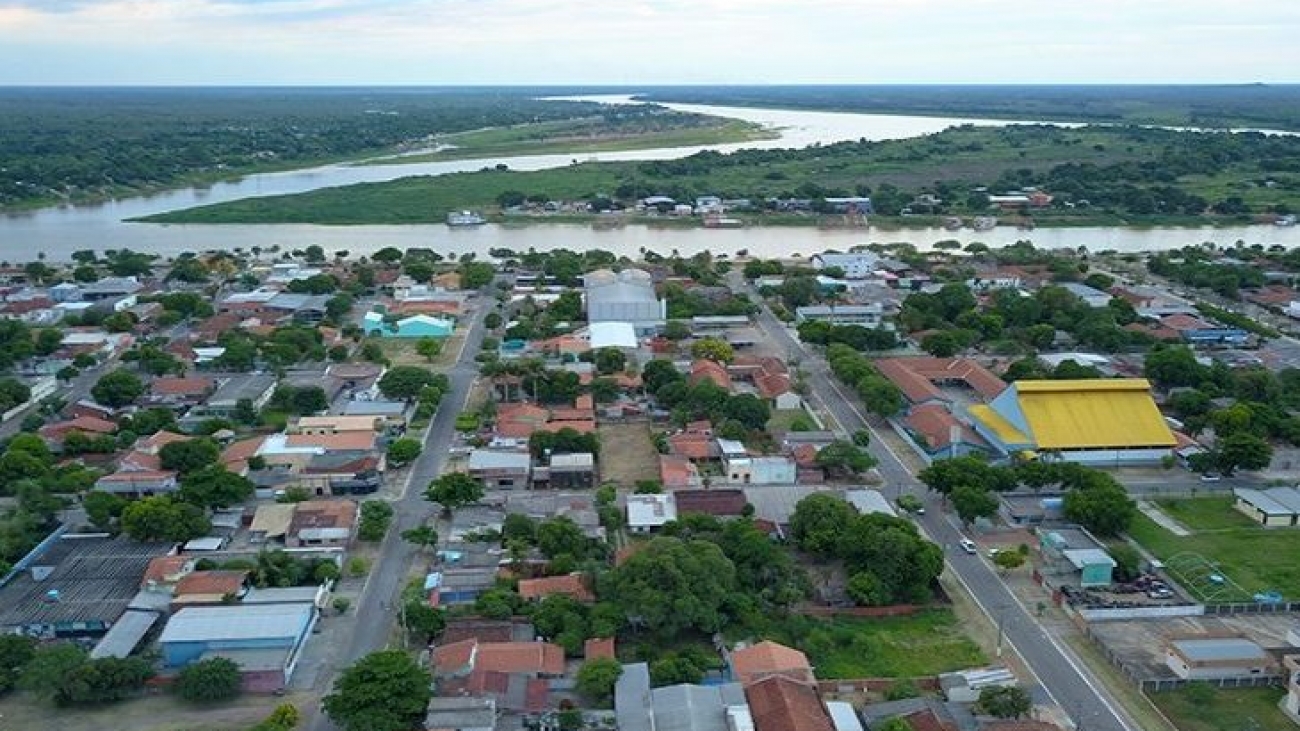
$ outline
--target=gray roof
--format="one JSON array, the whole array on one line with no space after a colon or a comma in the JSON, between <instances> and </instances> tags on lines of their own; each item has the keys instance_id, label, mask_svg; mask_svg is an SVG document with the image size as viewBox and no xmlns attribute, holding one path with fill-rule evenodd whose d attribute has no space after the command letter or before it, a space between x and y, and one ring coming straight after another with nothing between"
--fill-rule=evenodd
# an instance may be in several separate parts
<instances>
[{"instance_id":1,"label":"gray roof","mask_svg":"<svg viewBox=\"0 0 1300 731\"><path fill-rule=\"evenodd\" d=\"M1108 293L1078 282L1064 282L1057 285L1065 289L1075 295L1082 298L1087 297L1103 297L1110 296Z\"/></svg>"},{"instance_id":2,"label":"gray roof","mask_svg":"<svg viewBox=\"0 0 1300 731\"><path fill-rule=\"evenodd\" d=\"M489 697L435 697L430 699L424 726L429 729L477 729L494 727L496 720L496 704L494 699Z\"/></svg>"},{"instance_id":3,"label":"gray roof","mask_svg":"<svg viewBox=\"0 0 1300 731\"><path fill-rule=\"evenodd\" d=\"M244 398L255 400L262 396L267 390L273 388L277 382L273 375L241 374L226 378L208 400L209 404L229 403L233 404Z\"/></svg>"},{"instance_id":4,"label":"gray roof","mask_svg":"<svg viewBox=\"0 0 1300 731\"><path fill-rule=\"evenodd\" d=\"M572 453L570 454L560 454L552 455L550 461L550 467L554 470L558 469L562 470L567 469L590 469L594 467L594 456L590 453Z\"/></svg>"},{"instance_id":5,"label":"gray roof","mask_svg":"<svg viewBox=\"0 0 1300 731\"><path fill-rule=\"evenodd\" d=\"M315 295L283 292L276 295L269 300L265 306L269 308L292 311L294 312L311 310L324 311L329 297L325 295Z\"/></svg>"},{"instance_id":6,"label":"gray roof","mask_svg":"<svg viewBox=\"0 0 1300 731\"><path fill-rule=\"evenodd\" d=\"M796 315L801 317L831 315L862 315L879 314L883 313L883 307L878 303L863 305L817 305L796 307Z\"/></svg>"},{"instance_id":7,"label":"gray roof","mask_svg":"<svg viewBox=\"0 0 1300 731\"><path fill-rule=\"evenodd\" d=\"M403 416L408 406L402 402L376 401L350 401L345 404L343 411L344 415L353 416Z\"/></svg>"},{"instance_id":8,"label":"gray roof","mask_svg":"<svg viewBox=\"0 0 1300 731\"><path fill-rule=\"evenodd\" d=\"M143 285L134 277L108 277L81 285L82 294L129 294L137 292L143 289Z\"/></svg>"},{"instance_id":9,"label":"gray roof","mask_svg":"<svg viewBox=\"0 0 1300 731\"><path fill-rule=\"evenodd\" d=\"M134 610L128 610L120 617L90 653L92 659L107 657L124 658L131 653L160 617L158 612Z\"/></svg>"},{"instance_id":10,"label":"gray roof","mask_svg":"<svg viewBox=\"0 0 1300 731\"><path fill-rule=\"evenodd\" d=\"M125 539L115 539L102 536L76 537L67 535L55 540L31 563L29 569L15 573L0 591L0 627L45 626L79 622L100 622L111 624L120 617L139 590L146 567L152 558L163 555L171 548L170 544L139 543ZM50 591L57 591L57 598L50 595ZM44 577L37 581L33 574Z\"/></svg>"},{"instance_id":11,"label":"gray roof","mask_svg":"<svg viewBox=\"0 0 1300 731\"><path fill-rule=\"evenodd\" d=\"M471 452L468 462L468 469L472 471L477 470L527 470L531 465L531 459L528 453L522 452L496 451L492 450L476 449Z\"/></svg>"},{"instance_id":12,"label":"gray roof","mask_svg":"<svg viewBox=\"0 0 1300 731\"><path fill-rule=\"evenodd\" d=\"M262 604L313 603L320 591L320 587L314 586L302 586L300 587L286 587L250 588L243 597L241 602L246 605Z\"/></svg>"},{"instance_id":13,"label":"gray roof","mask_svg":"<svg viewBox=\"0 0 1300 731\"><path fill-rule=\"evenodd\" d=\"M1270 657L1257 643L1244 638L1194 638L1171 641L1171 645L1190 661L1203 662L1244 660L1265 660Z\"/></svg>"},{"instance_id":14,"label":"gray roof","mask_svg":"<svg viewBox=\"0 0 1300 731\"><path fill-rule=\"evenodd\" d=\"M314 606L307 603L283 604L189 607L181 609L168 622L159 639L160 643L179 642L206 642L223 640L295 639L304 631L314 612Z\"/></svg>"},{"instance_id":15,"label":"gray roof","mask_svg":"<svg viewBox=\"0 0 1300 731\"><path fill-rule=\"evenodd\" d=\"M647 662L622 665L623 671L616 682L614 692L618 731L651 731L653 726L651 701L650 678Z\"/></svg>"},{"instance_id":16,"label":"gray roof","mask_svg":"<svg viewBox=\"0 0 1300 731\"><path fill-rule=\"evenodd\" d=\"M1237 498L1247 502L1266 515L1294 515L1300 513L1300 489L1292 487L1281 487L1265 490L1260 490L1245 488L1235 488L1234 493Z\"/></svg>"},{"instance_id":17,"label":"gray roof","mask_svg":"<svg viewBox=\"0 0 1300 731\"><path fill-rule=\"evenodd\" d=\"M747 705L742 686L737 682L721 685L707 686L682 684L651 690L654 731L728 731L726 707Z\"/></svg>"}]
</instances>

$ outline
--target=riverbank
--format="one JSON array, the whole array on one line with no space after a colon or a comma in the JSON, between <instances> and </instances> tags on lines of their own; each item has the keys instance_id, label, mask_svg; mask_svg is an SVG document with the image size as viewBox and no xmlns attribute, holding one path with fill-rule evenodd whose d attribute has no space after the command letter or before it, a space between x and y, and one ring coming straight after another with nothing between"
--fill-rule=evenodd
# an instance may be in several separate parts
<instances>
[{"instance_id":1,"label":"riverbank","mask_svg":"<svg viewBox=\"0 0 1300 731\"><path fill-rule=\"evenodd\" d=\"M567 122L555 122L482 130L438 137L437 143L448 147L428 152L369 158L353 163L359 165L397 165L495 157L510 157L551 154L585 155L593 153L732 144L780 138L779 131L755 123L719 117L703 117L703 123L686 126L675 125L656 129L626 129L616 126L605 128Z\"/></svg>"},{"instance_id":2,"label":"riverbank","mask_svg":"<svg viewBox=\"0 0 1300 731\"><path fill-rule=\"evenodd\" d=\"M750 225L825 225L837 222L836 216L806 216L808 210L826 211L825 197L870 196L876 214L901 226L936 225L946 216L972 217L990 214L990 193L1027 190L1046 191L1052 203L1022 216L1012 211L994 211L1004 222L1032 227L1091 226L1226 226L1271 220L1261 214L1300 209L1300 176L1267 172L1300 163L1300 138L1241 138L1138 128L1017 126L1000 128L958 127L923 137L900 140L850 142L800 149L748 149L725 155L708 151L680 159L581 163L539 170L517 171L486 166L476 171L328 188L297 195L258 197L148 216L139 220L161 223L288 223L338 225L441 223L448 211L473 209L500 221L515 200L549 201L561 213L581 213L589 207L634 207L639 199L659 194L688 204L705 195L750 200L755 207L772 198L784 201L777 209L805 211L792 216L770 213L740 215Z\"/></svg>"}]
</instances>

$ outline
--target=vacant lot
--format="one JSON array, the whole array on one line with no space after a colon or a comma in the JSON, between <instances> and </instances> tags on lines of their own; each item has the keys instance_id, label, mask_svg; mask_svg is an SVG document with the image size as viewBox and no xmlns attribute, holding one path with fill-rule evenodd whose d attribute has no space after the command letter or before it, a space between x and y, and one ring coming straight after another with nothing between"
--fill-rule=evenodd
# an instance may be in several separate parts
<instances>
[{"instance_id":1,"label":"vacant lot","mask_svg":"<svg viewBox=\"0 0 1300 731\"><path fill-rule=\"evenodd\" d=\"M1161 509L1189 529L1196 532L1258 527L1256 523L1233 508L1234 498L1230 496L1211 497L1184 499L1166 499L1156 501Z\"/></svg>"},{"instance_id":2,"label":"vacant lot","mask_svg":"<svg viewBox=\"0 0 1300 731\"><path fill-rule=\"evenodd\" d=\"M280 698L272 696L245 696L213 707L189 704L165 693L93 708L54 708L25 694L17 694L0 701L0 729L36 729L57 728L61 731L102 731L106 729L131 729L135 731L242 731L258 723L282 703L294 703L304 714L318 702L314 696L295 694Z\"/></svg>"},{"instance_id":3,"label":"vacant lot","mask_svg":"<svg viewBox=\"0 0 1300 731\"><path fill-rule=\"evenodd\" d=\"M1271 688L1236 689L1222 690L1207 685L1151 694L1151 699L1181 731L1262 731L1295 727L1277 706L1285 692Z\"/></svg>"},{"instance_id":4,"label":"vacant lot","mask_svg":"<svg viewBox=\"0 0 1300 731\"><path fill-rule=\"evenodd\" d=\"M651 439L650 425L646 423L604 424L599 427L600 451L600 471L602 482L611 482L630 489L640 480L659 480L658 454Z\"/></svg>"},{"instance_id":5,"label":"vacant lot","mask_svg":"<svg viewBox=\"0 0 1300 731\"><path fill-rule=\"evenodd\" d=\"M844 679L878 677L920 677L977 666L987 662L985 655L960 627L954 613L948 609L931 609L909 616L870 618L841 617L826 619L796 615L775 622L760 634L764 637L802 649L808 656L819 679Z\"/></svg>"},{"instance_id":6,"label":"vacant lot","mask_svg":"<svg viewBox=\"0 0 1300 731\"><path fill-rule=\"evenodd\" d=\"M1300 563L1295 560L1300 554L1300 529L1264 529L1260 527L1217 528L1212 530L1198 530L1188 537L1177 537L1142 514L1137 514L1129 531L1130 536L1158 558L1168 563L1170 558L1186 553L1198 554L1216 566L1219 573L1241 586L1248 596L1233 598L1249 601L1251 594L1270 590L1279 592L1287 599L1300 599ZM1224 514L1210 515L1214 508L1196 505L1185 507L1181 513L1171 513L1194 529L1194 525L1223 524L1230 519Z\"/></svg>"}]
</instances>

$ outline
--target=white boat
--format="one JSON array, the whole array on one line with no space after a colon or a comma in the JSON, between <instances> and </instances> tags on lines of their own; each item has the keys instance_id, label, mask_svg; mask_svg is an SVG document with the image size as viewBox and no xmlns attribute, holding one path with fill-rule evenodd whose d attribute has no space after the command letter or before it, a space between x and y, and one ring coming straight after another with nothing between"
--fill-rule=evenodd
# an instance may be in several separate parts
<instances>
[{"instance_id":1,"label":"white boat","mask_svg":"<svg viewBox=\"0 0 1300 731\"><path fill-rule=\"evenodd\" d=\"M1278 217L1274 222L1276 226L1287 227L1296 225L1297 221L1297 216L1293 214L1289 214Z\"/></svg>"},{"instance_id":2,"label":"white boat","mask_svg":"<svg viewBox=\"0 0 1300 731\"><path fill-rule=\"evenodd\" d=\"M486 223L486 219L480 215L471 211L468 210L449 213L446 220L447 226L460 227L464 227L481 225Z\"/></svg>"},{"instance_id":3,"label":"white boat","mask_svg":"<svg viewBox=\"0 0 1300 731\"><path fill-rule=\"evenodd\" d=\"M997 218L990 216L981 216L973 219L972 224L972 228L977 231L986 231L994 229L998 223Z\"/></svg>"}]
</instances>

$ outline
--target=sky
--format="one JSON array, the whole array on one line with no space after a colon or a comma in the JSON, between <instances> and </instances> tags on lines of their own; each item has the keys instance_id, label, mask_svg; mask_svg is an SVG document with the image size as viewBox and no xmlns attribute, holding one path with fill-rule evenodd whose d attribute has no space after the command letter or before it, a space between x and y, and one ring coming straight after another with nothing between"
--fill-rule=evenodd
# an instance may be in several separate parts
<instances>
[{"instance_id":1,"label":"sky","mask_svg":"<svg viewBox=\"0 0 1300 731\"><path fill-rule=\"evenodd\" d=\"M560 0L0 0L0 85L87 84L370 84L477 85L859 83L1219 83L1300 81L1300 1L1288 0L943 0L618 0L603 2Z\"/></svg>"}]
</instances>

